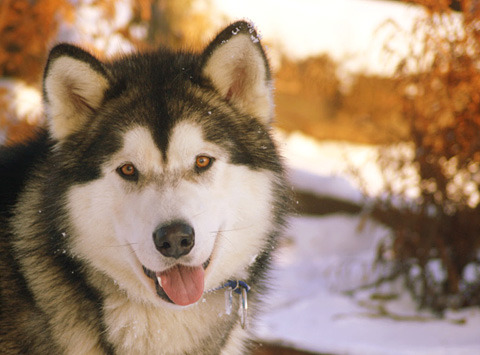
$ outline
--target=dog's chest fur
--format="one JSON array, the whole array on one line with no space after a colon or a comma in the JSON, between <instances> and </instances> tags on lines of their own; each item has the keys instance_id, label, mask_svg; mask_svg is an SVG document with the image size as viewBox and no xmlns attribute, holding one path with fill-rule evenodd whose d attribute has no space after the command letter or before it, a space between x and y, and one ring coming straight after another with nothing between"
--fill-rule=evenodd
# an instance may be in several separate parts
<instances>
[{"instance_id":1,"label":"dog's chest fur","mask_svg":"<svg viewBox=\"0 0 480 355\"><path fill-rule=\"evenodd\" d=\"M243 341L248 336L247 331L238 326L237 318L225 314L224 296L222 291L204 295L201 301L196 304L181 311L165 308L160 309L152 305L130 300L114 285L110 287L112 292L104 298L104 305L103 310L107 341L114 346L115 354L224 354L228 355L241 354L245 351ZM226 337L225 329L231 329Z\"/></svg>"}]
</instances>

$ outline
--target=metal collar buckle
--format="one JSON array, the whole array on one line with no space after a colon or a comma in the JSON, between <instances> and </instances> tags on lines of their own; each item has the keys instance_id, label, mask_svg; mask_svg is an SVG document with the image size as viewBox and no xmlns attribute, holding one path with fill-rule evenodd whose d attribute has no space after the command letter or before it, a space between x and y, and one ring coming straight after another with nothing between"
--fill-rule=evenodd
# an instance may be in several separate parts
<instances>
[{"instance_id":1,"label":"metal collar buckle","mask_svg":"<svg viewBox=\"0 0 480 355\"><path fill-rule=\"evenodd\" d=\"M247 325L248 307L248 299L247 295L250 290L250 286L246 282L242 281L232 280L228 280L223 286L218 289L226 288L225 293L225 309L227 315L231 314L232 309L233 305L233 291L239 295L239 299L240 309L239 307L240 320L242 329L246 329Z\"/></svg>"}]
</instances>

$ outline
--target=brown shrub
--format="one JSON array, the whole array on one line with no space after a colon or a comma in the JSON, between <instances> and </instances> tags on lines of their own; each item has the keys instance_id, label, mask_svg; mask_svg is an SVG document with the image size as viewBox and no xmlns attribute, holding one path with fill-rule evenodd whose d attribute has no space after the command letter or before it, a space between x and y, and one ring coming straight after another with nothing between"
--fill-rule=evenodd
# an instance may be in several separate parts
<instances>
[{"instance_id":1,"label":"brown shrub","mask_svg":"<svg viewBox=\"0 0 480 355\"><path fill-rule=\"evenodd\" d=\"M380 159L385 169L395 163L399 171L413 166L418 175L418 197L413 201L405 199L401 203L390 188L390 198L378 202L374 214L393 229L392 240L379 246L378 261L393 268L393 272L404 275L409 288L421 305L440 312L447 307L461 307L480 304L480 207L479 203L480 161L480 10L476 2L461 1L461 14L452 14L449 1L414 0L415 3L425 6L428 10L428 17L419 21L414 31L421 34L423 49L418 55L413 53L398 67L399 88L403 102L403 114L408 121L410 139L413 143L413 161L384 154ZM393 263L386 256L393 257ZM385 253L389 249L394 253Z\"/></svg>"}]
</instances>

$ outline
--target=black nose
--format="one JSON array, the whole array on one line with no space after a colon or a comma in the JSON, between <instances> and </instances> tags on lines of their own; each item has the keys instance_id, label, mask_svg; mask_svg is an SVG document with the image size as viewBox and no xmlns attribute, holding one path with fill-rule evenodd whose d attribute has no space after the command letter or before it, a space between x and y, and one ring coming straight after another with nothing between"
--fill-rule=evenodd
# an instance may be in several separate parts
<instances>
[{"instance_id":1,"label":"black nose","mask_svg":"<svg viewBox=\"0 0 480 355\"><path fill-rule=\"evenodd\" d=\"M163 255L167 257L171 257L177 259L184 255L188 254L192 249L195 243L194 229L186 223L180 222L174 222L160 226L153 234L154 243L158 251Z\"/></svg>"}]
</instances>

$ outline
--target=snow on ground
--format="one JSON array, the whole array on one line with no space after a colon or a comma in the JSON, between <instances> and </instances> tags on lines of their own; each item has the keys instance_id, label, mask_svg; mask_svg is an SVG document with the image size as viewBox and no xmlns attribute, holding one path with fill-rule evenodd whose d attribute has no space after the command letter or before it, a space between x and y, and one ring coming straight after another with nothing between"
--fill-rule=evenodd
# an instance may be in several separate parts
<instances>
[{"instance_id":1,"label":"snow on ground","mask_svg":"<svg viewBox=\"0 0 480 355\"><path fill-rule=\"evenodd\" d=\"M334 60L341 62L342 71L353 72L361 71L374 74L388 75L392 73L401 59L409 50L408 37L406 33L410 31L416 18L425 14L419 7L390 1L354 0L339 0L333 1L317 0L214 0L214 6L231 20L245 18L254 21L266 43L272 44L273 50L269 54L274 57L277 50L295 60L327 52ZM396 51L397 56L386 56L384 49L385 44Z\"/></svg>"},{"instance_id":2,"label":"snow on ground","mask_svg":"<svg viewBox=\"0 0 480 355\"><path fill-rule=\"evenodd\" d=\"M444 319L440 319L425 311L417 311L414 303L399 282L381 286L377 289L357 292L352 298L341 293L373 280L374 273L369 273L374 256L376 242L389 234L388 229L361 216L331 215L322 217L308 216L292 216L287 233L287 239L275 261L275 268L271 275L272 282L277 288L268 298L268 307L260 318L254 332L259 341L283 343L304 350L336 354L362 355L388 354L411 355L421 354L444 355L480 354L480 338L477 333L480 328L480 309L474 308L457 311L448 311ZM294 135L284 138L283 150L292 171L292 183L297 188L302 187L322 195L327 194L359 202L359 193L352 179L347 173L346 162L351 161L368 166L361 161L375 148L334 142L319 143ZM381 178L374 176L376 169L370 168L369 173L374 182ZM323 185L328 188L317 187Z\"/></svg>"},{"instance_id":3,"label":"snow on ground","mask_svg":"<svg viewBox=\"0 0 480 355\"><path fill-rule=\"evenodd\" d=\"M287 136L281 133L277 134L279 141L283 142L280 146L281 151L287 159L287 163L290 168L290 180L295 188L314 193L321 196L334 194L341 199L350 200L361 202L363 198L360 190L362 180L369 183L364 187L366 195L375 196L380 192L379 188L384 184L376 162L379 148L367 145L352 145L346 142L326 141L319 145L316 140L301 133L295 132ZM361 182L354 172L360 173L362 177Z\"/></svg>"}]
</instances>

